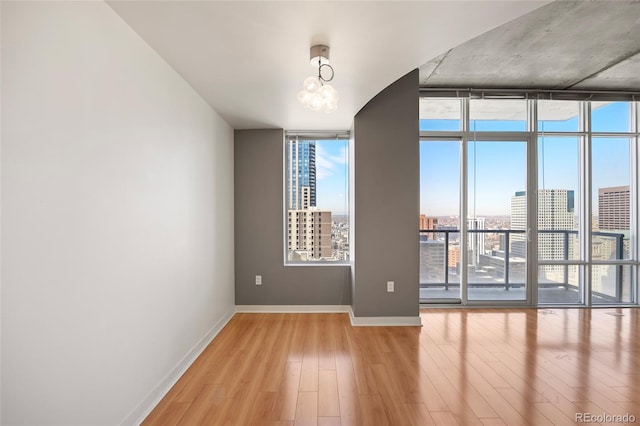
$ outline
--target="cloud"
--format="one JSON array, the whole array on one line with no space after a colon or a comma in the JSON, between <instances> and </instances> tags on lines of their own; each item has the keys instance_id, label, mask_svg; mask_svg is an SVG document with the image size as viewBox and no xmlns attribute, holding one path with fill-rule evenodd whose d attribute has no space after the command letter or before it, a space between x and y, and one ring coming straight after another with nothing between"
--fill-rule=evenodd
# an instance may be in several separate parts
<instances>
[{"instance_id":1,"label":"cloud","mask_svg":"<svg viewBox=\"0 0 640 426\"><path fill-rule=\"evenodd\" d=\"M321 145L316 145L316 178L319 180L332 176L336 171L337 166L346 165L347 155L346 147L341 147L337 154L330 153Z\"/></svg>"}]
</instances>

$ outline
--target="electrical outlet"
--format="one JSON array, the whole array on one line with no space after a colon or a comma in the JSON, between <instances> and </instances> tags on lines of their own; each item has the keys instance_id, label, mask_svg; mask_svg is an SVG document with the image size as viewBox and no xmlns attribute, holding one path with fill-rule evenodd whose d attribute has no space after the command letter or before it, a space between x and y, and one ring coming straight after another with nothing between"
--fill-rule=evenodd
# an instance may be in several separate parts
<instances>
[{"instance_id":1,"label":"electrical outlet","mask_svg":"<svg viewBox=\"0 0 640 426\"><path fill-rule=\"evenodd\" d=\"M255 278L255 285L262 285L262 276L260 275L256 275Z\"/></svg>"},{"instance_id":2,"label":"electrical outlet","mask_svg":"<svg viewBox=\"0 0 640 426\"><path fill-rule=\"evenodd\" d=\"M387 281L387 292L394 292L394 281Z\"/></svg>"}]
</instances>

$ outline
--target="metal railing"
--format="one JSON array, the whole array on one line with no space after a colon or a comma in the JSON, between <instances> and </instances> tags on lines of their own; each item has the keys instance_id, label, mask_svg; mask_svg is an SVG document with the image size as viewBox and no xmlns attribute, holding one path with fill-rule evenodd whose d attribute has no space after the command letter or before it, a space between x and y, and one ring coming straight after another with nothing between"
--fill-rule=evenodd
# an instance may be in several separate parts
<instances>
[{"instance_id":1,"label":"metal railing","mask_svg":"<svg viewBox=\"0 0 640 426\"><path fill-rule=\"evenodd\" d=\"M504 234L502 249L497 252L503 253L503 274L499 277L503 282L469 282L467 287L486 287L490 288L503 287L507 290L511 288L524 286L524 282L513 282L510 278L512 256L511 244L513 240L512 235L526 235L526 230L508 229L490 229L474 230L470 229L466 231L471 235L478 234ZM443 261L442 265L444 274L443 282L420 282L420 288L443 288L448 291L450 287L460 287L459 283L451 282L450 276L452 272L449 267L451 234L460 234L460 229L420 229L420 235L430 237L426 240L420 240L424 242L431 240L443 243ZM562 234L562 258L553 260L570 261L570 235L578 235L578 230L538 230L538 234ZM591 235L615 239L614 248L614 255L608 260L623 260L624 248L624 234L598 231L593 231ZM615 298L608 294L593 292L597 296L614 301L620 301L622 297L623 281L623 265L611 265L616 267L615 288ZM537 286L542 288L563 286L567 290L572 289L577 290L579 286L569 283L569 267L573 265L560 264L564 269L563 273L564 277L563 282L543 283L539 282ZM496 250L486 250L495 254ZM481 256L478 254L473 252L473 256ZM437 239L432 237L443 235ZM525 236L521 241L527 241ZM458 268L463 266L458 263Z\"/></svg>"}]
</instances>

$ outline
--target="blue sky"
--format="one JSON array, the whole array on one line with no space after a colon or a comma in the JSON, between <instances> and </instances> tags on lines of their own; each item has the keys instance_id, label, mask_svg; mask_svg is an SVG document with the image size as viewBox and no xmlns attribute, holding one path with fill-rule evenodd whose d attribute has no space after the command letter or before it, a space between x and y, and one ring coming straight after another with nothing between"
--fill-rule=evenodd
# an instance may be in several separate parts
<instances>
[{"instance_id":1,"label":"blue sky","mask_svg":"<svg viewBox=\"0 0 640 426\"><path fill-rule=\"evenodd\" d=\"M481 216L509 214L511 197L514 193L525 189L526 149L524 142L484 142L470 143L468 151L469 176L469 213ZM420 153L420 212L432 216L458 215L460 166L459 161L459 142L421 142ZM317 194L317 207L330 210L336 214L344 214L348 211L347 172L348 140L322 140L316 142ZM539 138L539 187L547 189L574 189L578 201L579 166L578 161L579 141L577 137L561 137L545 135ZM594 138L592 145L593 197L594 212L597 212L597 188L629 185L629 144L626 138ZM624 103L611 103L593 110L593 131L621 131L629 128L628 106ZM478 132L482 129L522 131L526 128L523 121L477 121L472 122ZM545 121L540 123L539 131L573 131L579 128L575 117L565 121ZM458 130L459 124L452 120L421 120L421 128L428 126L432 130Z\"/></svg>"},{"instance_id":2,"label":"blue sky","mask_svg":"<svg viewBox=\"0 0 640 426\"><path fill-rule=\"evenodd\" d=\"M320 140L316 142L316 204L318 208L331 210L335 214L346 214L348 211L348 187L347 189L348 175L347 165L348 159L348 141L344 140Z\"/></svg>"},{"instance_id":3,"label":"blue sky","mask_svg":"<svg viewBox=\"0 0 640 426\"><path fill-rule=\"evenodd\" d=\"M470 143L468 147L469 213L480 216L509 214L511 197L514 193L525 189L526 157L526 147L524 142L482 142ZM421 142L420 153L420 212L431 216L457 216L459 203L460 142L438 142ZM579 166L578 161L579 142L577 137L556 137L547 135L539 138L538 163L539 187L549 189L573 189L578 197ZM624 138L594 138L592 143L593 199L594 210L597 214L597 189L603 187L628 185L630 177L629 164L629 140ZM629 128L628 106L624 103L613 103L594 109L592 126L594 131L622 131ZM478 131L490 127L494 130L524 130L524 123L516 121L492 122L478 122L472 123ZM554 131L569 131L577 129L577 117L569 120L541 123L539 130ZM422 120L421 128L444 130L457 129L458 124L451 120Z\"/></svg>"}]
</instances>

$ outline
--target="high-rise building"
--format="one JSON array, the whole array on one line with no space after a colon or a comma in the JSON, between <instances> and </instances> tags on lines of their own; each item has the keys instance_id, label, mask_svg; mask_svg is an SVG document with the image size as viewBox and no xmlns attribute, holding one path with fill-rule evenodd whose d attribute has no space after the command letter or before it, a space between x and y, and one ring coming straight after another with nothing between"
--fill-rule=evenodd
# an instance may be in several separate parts
<instances>
[{"instance_id":1,"label":"high-rise building","mask_svg":"<svg viewBox=\"0 0 640 426\"><path fill-rule=\"evenodd\" d=\"M568 231L574 229L575 211L574 191L563 189L539 189L538 194L538 231L549 230ZM561 232L556 233L540 233L538 239L538 250L540 259L553 260L564 260L570 247L565 247L565 235ZM526 230L526 191L519 191L511 198L511 229ZM512 249L515 242L520 241L526 241L526 235L514 234L511 238ZM524 256L525 252L518 255Z\"/></svg>"},{"instance_id":2,"label":"high-rise building","mask_svg":"<svg viewBox=\"0 0 640 426\"><path fill-rule=\"evenodd\" d=\"M443 283L445 280L444 274L446 273L445 256L445 250L446 250L444 241L428 239L426 240L420 241L420 283Z\"/></svg>"},{"instance_id":3,"label":"high-rise building","mask_svg":"<svg viewBox=\"0 0 640 426\"><path fill-rule=\"evenodd\" d=\"M437 218L432 217L428 217L424 214L420 214L419 219L419 229L421 230L436 229L438 222ZM422 234L427 236L430 239L434 239L434 233L432 232Z\"/></svg>"},{"instance_id":4,"label":"high-rise building","mask_svg":"<svg viewBox=\"0 0 640 426\"><path fill-rule=\"evenodd\" d=\"M539 189L538 194L538 231L555 230L560 232L538 232L538 258L545 260L565 260L573 258L572 251L577 248L570 243L575 239L563 231L574 230L575 214L574 190L562 189ZM526 191L518 191L511 199L511 229L520 230L527 230L526 211ZM510 238L510 253L516 256L525 257L527 236L523 234L513 234ZM541 267L541 278L556 279L564 279L562 266L547 266Z\"/></svg>"},{"instance_id":5,"label":"high-rise building","mask_svg":"<svg viewBox=\"0 0 640 426\"><path fill-rule=\"evenodd\" d=\"M451 267L456 268L459 266L460 258L460 248L458 244L451 244L448 250L448 267Z\"/></svg>"},{"instance_id":6,"label":"high-rise building","mask_svg":"<svg viewBox=\"0 0 640 426\"><path fill-rule=\"evenodd\" d=\"M598 188L598 229L605 232L592 236L593 259L604 260L622 259L628 256L630 248L629 240L630 218L630 186L625 186ZM615 294L616 279L622 279L617 273L626 274L626 268L622 268L620 273L616 268L599 266L592 269L591 279L592 291Z\"/></svg>"},{"instance_id":7,"label":"high-rise building","mask_svg":"<svg viewBox=\"0 0 640 426\"><path fill-rule=\"evenodd\" d=\"M288 149L287 162L287 168L288 208L291 210L301 210L316 206L316 186L315 141L297 140L290 140L287 145Z\"/></svg>"},{"instance_id":8,"label":"high-rise building","mask_svg":"<svg viewBox=\"0 0 640 426\"><path fill-rule=\"evenodd\" d=\"M472 232L485 229L485 218L472 218L467 220L467 228L469 232L468 242L469 254L468 264L475 266L478 265L480 256L485 254L485 233L481 232Z\"/></svg>"},{"instance_id":9,"label":"high-rise building","mask_svg":"<svg viewBox=\"0 0 640 426\"><path fill-rule=\"evenodd\" d=\"M623 186L619 187L598 188L598 221L599 229L604 230L629 230L630 222L630 190L629 186Z\"/></svg>"},{"instance_id":10,"label":"high-rise building","mask_svg":"<svg viewBox=\"0 0 640 426\"><path fill-rule=\"evenodd\" d=\"M332 258L332 212L328 210L321 210L316 207L316 142L308 140L289 140L287 146L287 158L288 218L287 243L289 260L300 260L304 261L326 259Z\"/></svg>"},{"instance_id":11,"label":"high-rise building","mask_svg":"<svg viewBox=\"0 0 640 426\"><path fill-rule=\"evenodd\" d=\"M301 210L288 210L288 246L289 260L310 260L329 259L332 255L332 211L320 210L312 208Z\"/></svg>"}]
</instances>

